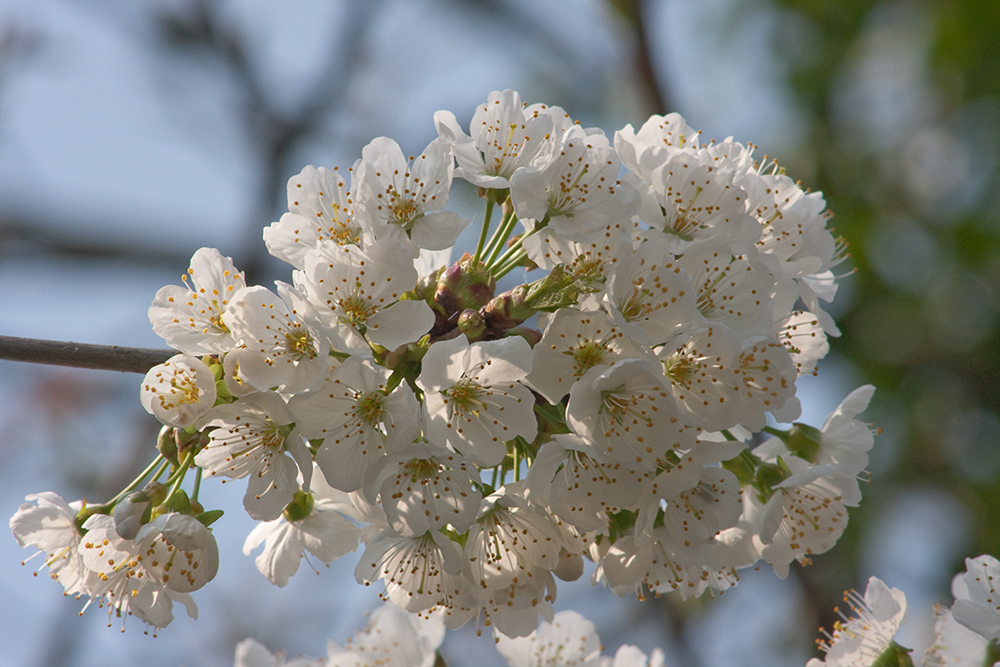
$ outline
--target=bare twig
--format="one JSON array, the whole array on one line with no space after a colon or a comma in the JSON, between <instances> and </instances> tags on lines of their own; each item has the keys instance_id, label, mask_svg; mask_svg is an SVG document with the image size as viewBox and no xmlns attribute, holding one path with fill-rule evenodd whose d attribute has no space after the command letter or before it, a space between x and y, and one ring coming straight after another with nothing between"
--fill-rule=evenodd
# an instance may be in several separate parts
<instances>
[{"instance_id":1,"label":"bare twig","mask_svg":"<svg viewBox=\"0 0 1000 667\"><path fill-rule=\"evenodd\" d=\"M164 362L179 352L175 350L122 347L124 346L84 344L7 336L0 336L0 359L62 366L136 373L146 373L150 368Z\"/></svg>"}]
</instances>

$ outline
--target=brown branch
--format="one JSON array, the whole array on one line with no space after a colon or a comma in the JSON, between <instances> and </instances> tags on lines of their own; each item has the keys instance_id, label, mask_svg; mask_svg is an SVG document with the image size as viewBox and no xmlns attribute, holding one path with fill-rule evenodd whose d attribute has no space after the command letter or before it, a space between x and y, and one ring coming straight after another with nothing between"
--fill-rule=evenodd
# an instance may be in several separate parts
<instances>
[{"instance_id":1,"label":"brown branch","mask_svg":"<svg viewBox=\"0 0 1000 667\"><path fill-rule=\"evenodd\" d=\"M0 359L43 364L144 374L152 367L162 363L179 352L175 350L124 347L122 346L85 344L5 336L0 336Z\"/></svg>"}]
</instances>

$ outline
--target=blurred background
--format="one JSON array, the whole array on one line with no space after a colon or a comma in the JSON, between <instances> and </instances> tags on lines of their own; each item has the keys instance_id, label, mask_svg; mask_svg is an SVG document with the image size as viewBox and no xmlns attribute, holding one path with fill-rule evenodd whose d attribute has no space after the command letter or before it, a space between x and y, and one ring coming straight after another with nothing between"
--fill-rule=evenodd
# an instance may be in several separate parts
<instances>
[{"instance_id":1,"label":"blurred background","mask_svg":"<svg viewBox=\"0 0 1000 667\"><path fill-rule=\"evenodd\" d=\"M146 0L0 0L0 335L162 348L145 315L155 291L178 282L194 250L212 245L233 258L252 284L289 279L289 269L267 257L260 231L285 211L284 182L307 164L349 167L372 138L386 134L415 155L434 137L433 111L451 109L464 125L492 89L515 88L525 101L560 105L583 123L612 133L629 122L638 127L650 114L678 111L706 137L755 143L811 189L824 191L837 233L850 241L851 258L833 312L843 333L816 377L800 382L806 421L815 425L852 389L869 381L879 388L865 418L884 429L871 456L872 482L839 545L781 581L768 569L747 572L738 588L711 600L621 600L582 581L560 585L557 609L575 608L596 622L608 654L624 643L666 650L668 667L803 665L814 653L818 625L829 627L842 592L876 575L907 593L912 609L899 643L926 648L936 602L950 604L949 583L967 555L1000 554L1000 176L1000 5L993 0L918 1L818 0L288 0ZM240 506L242 490L206 483L204 505L228 509L216 528L223 559L220 577L195 595L202 620L178 618L156 638L143 635L141 623L112 621L96 607L77 617L82 602L62 597L57 584L38 576L12 537L0 539L0 662L15 665L232 664L235 643L248 635L290 654L324 655L326 638L341 642L360 627L378 597L353 581L354 554L314 573L305 562L285 590L270 586L240 549L252 525ZM157 423L138 406L139 376L0 362L0 514L11 516L28 493L52 490L69 499L106 500L129 481L151 455ZM449 635L442 651L451 666L502 664L489 639L468 628ZM450 208L481 215L469 191Z\"/></svg>"}]
</instances>

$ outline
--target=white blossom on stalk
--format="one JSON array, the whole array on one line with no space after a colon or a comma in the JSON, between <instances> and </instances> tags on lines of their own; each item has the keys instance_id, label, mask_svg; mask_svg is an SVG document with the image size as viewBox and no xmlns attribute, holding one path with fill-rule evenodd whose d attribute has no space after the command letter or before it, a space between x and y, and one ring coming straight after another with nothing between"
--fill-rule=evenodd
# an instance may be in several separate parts
<instances>
[{"instance_id":1,"label":"white blossom on stalk","mask_svg":"<svg viewBox=\"0 0 1000 667\"><path fill-rule=\"evenodd\" d=\"M564 238L576 241L586 241L604 228L608 219L629 219L638 208L638 192L618 180L619 161L606 136L598 129L585 129L573 124L562 136L554 151L553 158L545 164L518 170L510 179L510 198L518 218L541 222L547 218L555 233Z\"/></svg>"},{"instance_id":2,"label":"white blossom on stalk","mask_svg":"<svg viewBox=\"0 0 1000 667\"><path fill-rule=\"evenodd\" d=\"M551 136L554 126L553 116L537 108L527 110L523 108L519 94L512 90L490 92L486 103L478 106L470 124L470 134L465 134L451 111L439 111L434 114L434 122L440 137L453 148L458 167L454 174L480 187L501 189L510 187L510 179L517 169L536 164L536 158L547 160L551 151Z\"/></svg>"},{"instance_id":3,"label":"white blossom on stalk","mask_svg":"<svg viewBox=\"0 0 1000 667\"><path fill-rule=\"evenodd\" d=\"M888 649L901 650L892 639L907 618L907 604L905 596L899 589L889 587L877 577L870 577L863 598L854 591L847 592L844 597L854 615L850 617L841 613L842 620L835 623L832 633L826 633L826 640L820 641L820 647L826 654L823 660L815 658L809 660L807 667L869 667Z\"/></svg>"},{"instance_id":4,"label":"white blossom on stalk","mask_svg":"<svg viewBox=\"0 0 1000 667\"><path fill-rule=\"evenodd\" d=\"M226 352L236 344L222 318L233 295L246 284L243 274L235 269L232 260L213 248L200 248L192 257L190 267L182 278L184 286L169 285L158 290L149 309L148 314L153 330L172 347L190 355L215 354Z\"/></svg>"},{"instance_id":5,"label":"white blossom on stalk","mask_svg":"<svg viewBox=\"0 0 1000 667\"><path fill-rule=\"evenodd\" d=\"M218 546L211 530L192 516L171 512L154 518L140 529L134 540L138 553L142 554L142 565L148 575L170 590L181 593L188 593L199 589L216 576L219 565Z\"/></svg>"},{"instance_id":6,"label":"white blossom on stalk","mask_svg":"<svg viewBox=\"0 0 1000 667\"><path fill-rule=\"evenodd\" d=\"M552 519L544 509L527 502L520 495L520 489L516 492L508 484L496 493L483 500L479 516L469 532L465 547L465 552L471 564L473 577L481 588L488 591L499 590L532 576L531 570L539 569L552 571L557 566L562 545Z\"/></svg>"},{"instance_id":7,"label":"white blossom on stalk","mask_svg":"<svg viewBox=\"0 0 1000 667\"><path fill-rule=\"evenodd\" d=\"M710 326L702 331L683 334L662 347L658 353L669 388L675 399L681 416L687 423L711 431L719 431L739 424L743 411L739 365L740 341L728 328L719 326Z\"/></svg>"},{"instance_id":8,"label":"white blossom on stalk","mask_svg":"<svg viewBox=\"0 0 1000 667\"><path fill-rule=\"evenodd\" d=\"M956 575L952 583L952 590L955 600L951 610L955 620L989 640L1000 640L1000 572L1000 561L989 555L982 555L974 559L966 558L966 572Z\"/></svg>"},{"instance_id":9,"label":"white blossom on stalk","mask_svg":"<svg viewBox=\"0 0 1000 667\"><path fill-rule=\"evenodd\" d=\"M737 370L741 386L740 397L742 412L739 423L751 431L758 431L766 425L766 413L770 412L778 421L789 423L798 418L801 412L801 404L795 395L797 372L788 352L776 339L768 338L745 344L739 356Z\"/></svg>"},{"instance_id":10,"label":"white blossom on stalk","mask_svg":"<svg viewBox=\"0 0 1000 667\"><path fill-rule=\"evenodd\" d=\"M688 275L694 285L698 311L706 320L727 326L742 338L772 335L774 316L772 300L778 279L753 251L748 254L734 255L727 245L718 239L713 238L689 245L677 263Z\"/></svg>"},{"instance_id":11,"label":"white blossom on stalk","mask_svg":"<svg viewBox=\"0 0 1000 667\"><path fill-rule=\"evenodd\" d=\"M67 502L60 495L51 492L26 495L27 502L22 504L9 521L9 526L18 543L22 548L31 546L40 550L27 560L44 553L44 559L41 567L48 567L51 578L59 582L68 596L84 592L83 582L87 571L78 550L81 534L75 523L76 515L83 505L82 501Z\"/></svg>"},{"instance_id":12,"label":"white blossom on stalk","mask_svg":"<svg viewBox=\"0 0 1000 667\"><path fill-rule=\"evenodd\" d=\"M537 630L526 637L511 638L500 633L495 635L498 650L511 667L601 667L602 661L600 654L602 647L594 624L575 611L564 611L555 615L551 622L543 623Z\"/></svg>"},{"instance_id":13,"label":"white blossom on stalk","mask_svg":"<svg viewBox=\"0 0 1000 667\"><path fill-rule=\"evenodd\" d=\"M935 637L934 642L927 652L924 667L981 667L986 664L989 641L985 637L963 625L955 619L951 610L937 605L935 611Z\"/></svg>"},{"instance_id":14,"label":"white blossom on stalk","mask_svg":"<svg viewBox=\"0 0 1000 667\"><path fill-rule=\"evenodd\" d=\"M390 604L384 604L373 612L366 627L358 632L342 646L330 641L327 648L327 664L331 667L430 667L435 663L437 650L444 638L445 627L440 614L419 615L406 612Z\"/></svg>"},{"instance_id":15,"label":"white blossom on stalk","mask_svg":"<svg viewBox=\"0 0 1000 667\"><path fill-rule=\"evenodd\" d=\"M368 360L352 357L336 368L327 381L313 391L297 394L290 399L288 406L294 417L299 432L308 439L323 439L315 455L315 461L323 471L327 481L336 488L348 492L362 488L372 469L378 467L385 455L409 444L419 433L419 407L410 387L404 381L391 392L385 393L391 371Z\"/></svg>"},{"instance_id":16,"label":"white blossom on stalk","mask_svg":"<svg viewBox=\"0 0 1000 667\"><path fill-rule=\"evenodd\" d=\"M235 479L249 477L248 489L244 497L244 506L250 516L256 520L269 521L278 518L299 487L296 478L300 470L305 478L307 488L312 469L312 459L299 434L291 429L294 419L280 396L270 391L244 395L237 403L218 406L211 414L207 426L215 427L209 434L209 443L195 455L195 464L204 469L204 478L221 475Z\"/></svg>"},{"instance_id":17,"label":"white blossom on stalk","mask_svg":"<svg viewBox=\"0 0 1000 667\"><path fill-rule=\"evenodd\" d=\"M623 220L607 224L596 238L583 243L578 243L561 237L548 227L542 228L531 234L523 237L522 245L529 259L544 270L550 270L558 265L585 293L600 292L621 261L632 256L631 232L635 223Z\"/></svg>"},{"instance_id":18,"label":"white blossom on stalk","mask_svg":"<svg viewBox=\"0 0 1000 667\"><path fill-rule=\"evenodd\" d=\"M617 462L607 463L597 458L591 444L574 434L558 434L542 446L530 468L526 480L526 495L532 502L546 507L555 515L582 532L596 531L603 532L608 528L609 515L624 510L634 510L639 506L641 494L646 493L655 475L652 471L635 470Z\"/></svg>"},{"instance_id":19,"label":"white blossom on stalk","mask_svg":"<svg viewBox=\"0 0 1000 667\"><path fill-rule=\"evenodd\" d=\"M109 617L133 615L155 628L165 628L173 619L172 608L174 600L185 604L189 617L197 619L197 610L190 594L171 590L148 574L143 564L144 552L135 541L122 539L117 535L112 517L95 513L82 526L86 532L78 548L85 565L89 571L85 582L86 592L91 598L84 610L96 601L99 606L108 606Z\"/></svg>"},{"instance_id":20,"label":"white blossom on stalk","mask_svg":"<svg viewBox=\"0 0 1000 667\"><path fill-rule=\"evenodd\" d=\"M628 358L650 358L652 353L623 332L608 315L600 311L579 311L571 309L559 309L549 321L542 339L534 348L531 372L525 377L525 382L555 405L570 391L573 384L588 371L597 366L609 366L619 359Z\"/></svg>"},{"instance_id":21,"label":"white blossom on stalk","mask_svg":"<svg viewBox=\"0 0 1000 667\"><path fill-rule=\"evenodd\" d=\"M306 255L304 272L295 274L295 285L304 289L335 346L346 351L370 353L368 340L391 351L404 344L416 341L430 329L434 322L434 314L425 301L400 300L401 295L417 283L417 273L413 266L412 254L401 242L389 239L377 241L363 249L353 245L332 247L322 246Z\"/></svg>"},{"instance_id":22,"label":"white blossom on stalk","mask_svg":"<svg viewBox=\"0 0 1000 667\"><path fill-rule=\"evenodd\" d=\"M860 503L861 493L858 483L858 476L866 470L868 462L868 452L874 444L874 433L869 425L856 419L857 415L867 409L875 390L873 385L863 385L849 394L834 411L827 415L821 428L817 429L797 424L792 431L792 444L797 436L809 441L800 445L795 453L817 466L828 466L834 468L840 476L840 485L843 503L848 506L856 506ZM770 461L787 454L788 448L781 438L773 438L766 441L754 450L757 455Z\"/></svg>"},{"instance_id":23,"label":"white blossom on stalk","mask_svg":"<svg viewBox=\"0 0 1000 667\"><path fill-rule=\"evenodd\" d=\"M450 148L440 137L429 144L421 155L407 159L396 142L388 137L378 137L363 149L357 176L361 186L355 204L357 215L373 232L376 239L391 238L431 250L442 250L451 246L469 221L452 212L442 210L447 204L451 185L454 162Z\"/></svg>"},{"instance_id":24,"label":"white blossom on stalk","mask_svg":"<svg viewBox=\"0 0 1000 667\"><path fill-rule=\"evenodd\" d=\"M530 391L520 383L531 370L531 348L522 337L513 337L470 344L464 335L453 339L432 344L422 361L422 371L416 383L425 391L426 437L430 442L447 444L479 465L489 467L499 464L507 454L505 442L519 436L532 441L538 429L534 414L534 398Z\"/></svg>"},{"instance_id":25,"label":"white blossom on stalk","mask_svg":"<svg viewBox=\"0 0 1000 667\"><path fill-rule=\"evenodd\" d=\"M826 332L819 322L818 318L811 312L795 310L775 322L775 335L788 351L800 377L804 375L818 375L817 362L828 354L829 348Z\"/></svg>"},{"instance_id":26,"label":"white blossom on stalk","mask_svg":"<svg viewBox=\"0 0 1000 667\"><path fill-rule=\"evenodd\" d=\"M612 316L624 331L638 340L652 346L664 343L683 328L692 324L696 310L696 290L689 277L660 241L647 241L640 246L631 257L620 263L606 285L605 304Z\"/></svg>"},{"instance_id":27,"label":"white blossom on stalk","mask_svg":"<svg viewBox=\"0 0 1000 667\"><path fill-rule=\"evenodd\" d=\"M264 229L263 236L266 246L271 254L299 269L305 269L305 255L321 244L346 245L362 245L372 240L370 232L366 233L354 218L354 205L351 192L338 169L316 168L310 165L289 180L287 186L288 212L282 215L279 221Z\"/></svg>"},{"instance_id":28,"label":"white blossom on stalk","mask_svg":"<svg viewBox=\"0 0 1000 667\"><path fill-rule=\"evenodd\" d=\"M196 424L212 409L217 398L216 378L210 368L198 358L182 354L172 357L164 363L153 367L147 372L141 388L140 401L146 411L156 416L159 421L169 426L185 428Z\"/></svg>"},{"instance_id":29,"label":"white blossom on stalk","mask_svg":"<svg viewBox=\"0 0 1000 667\"><path fill-rule=\"evenodd\" d=\"M289 393L307 390L322 381L333 367L334 359L329 355L330 343L302 310L311 311L311 306L290 285L278 282L280 297L261 286L252 286L242 289L234 296L224 319L239 347L226 356L235 358L240 377L259 391L266 391L274 388Z\"/></svg>"},{"instance_id":30,"label":"white blossom on stalk","mask_svg":"<svg viewBox=\"0 0 1000 667\"><path fill-rule=\"evenodd\" d=\"M797 560L802 564L808 564L812 555L823 553L834 546L846 527L848 516L844 501L844 490L856 485L856 478L831 465L815 466L792 455L782 456L782 462L792 474L772 487L773 493L764 501L752 490L748 489L744 496L744 517L751 521L757 532L755 539L761 556L769 563L780 578L787 578L791 561ZM764 454L764 450L754 449L754 455Z\"/></svg>"},{"instance_id":31,"label":"white blossom on stalk","mask_svg":"<svg viewBox=\"0 0 1000 667\"><path fill-rule=\"evenodd\" d=\"M303 656L290 660L286 660L284 651L279 651L273 654L262 644L251 638L247 638L238 643L235 650L235 658L234 667L325 667L327 664L325 659L315 659Z\"/></svg>"},{"instance_id":32,"label":"white blossom on stalk","mask_svg":"<svg viewBox=\"0 0 1000 667\"><path fill-rule=\"evenodd\" d=\"M689 449L695 441L696 431L679 420L676 407L656 362L637 359L623 359L608 367L595 367L573 385L566 411L566 423L576 434L593 443L595 456L606 462L617 462L641 470L653 470L671 451Z\"/></svg>"},{"instance_id":33,"label":"white blossom on stalk","mask_svg":"<svg viewBox=\"0 0 1000 667\"><path fill-rule=\"evenodd\" d=\"M459 534L464 533L476 519L482 495L473 489L472 483L479 481L478 471L471 461L445 449L416 443L387 457L381 467L381 471L369 486L377 491L391 527L400 535L419 535L431 530L437 530L450 526ZM374 498L374 491L366 495Z\"/></svg>"},{"instance_id":34,"label":"white blossom on stalk","mask_svg":"<svg viewBox=\"0 0 1000 667\"><path fill-rule=\"evenodd\" d=\"M640 128L637 133L630 123L615 134L615 147L623 165L648 184L652 182L652 172L670 157L679 153L693 154L701 147L700 132L689 126L683 117L676 113L671 113L665 116L655 115L649 118Z\"/></svg>"},{"instance_id":35,"label":"white blossom on stalk","mask_svg":"<svg viewBox=\"0 0 1000 667\"><path fill-rule=\"evenodd\" d=\"M342 511L349 511L343 504L325 498L317 498L310 513L302 519L290 520L284 515L273 521L259 523L246 538L243 547L243 553L248 556L263 543L263 551L254 559L258 570L272 583L280 587L286 586L289 578L297 572L306 550L321 562L328 564L357 548L361 531L352 521L345 517Z\"/></svg>"},{"instance_id":36,"label":"white blossom on stalk","mask_svg":"<svg viewBox=\"0 0 1000 667\"><path fill-rule=\"evenodd\" d=\"M379 596L412 613L425 611L440 607L454 614L459 613L458 624L464 623L469 616L460 610L476 609L478 600L467 562L461 551L461 547L439 531L429 531L419 536L399 536L390 530L386 530L369 542L355 570L355 578L359 583L370 585L382 579L385 589Z\"/></svg>"},{"instance_id":37,"label":"white blossom on stalk","mask_svg":"<svg viewBox=\"0 0 1000 667\"><path fill-rule=\"evenodd\" d=\"M683 253L692 242L713 237L726 244L734 253L748 252L760 237L760 227L746 211L746 193L733 182L733 174L722 171L705 156L683 152L672 155L652 171L650 187L645 194L639 216L654 229L649 232L648 238L664 238L670 251L676 254Z\"/></svg>"}]
</instances>

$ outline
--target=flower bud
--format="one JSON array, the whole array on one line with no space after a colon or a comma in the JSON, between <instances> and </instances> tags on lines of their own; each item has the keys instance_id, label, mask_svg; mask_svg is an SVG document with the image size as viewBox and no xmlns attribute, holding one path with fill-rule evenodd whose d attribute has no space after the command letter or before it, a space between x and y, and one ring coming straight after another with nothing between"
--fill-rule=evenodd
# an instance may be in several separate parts
<instances>
[{"instance_id":1,"label":"flower bud","mask_svg":"<svg viewBox=\"0 0 1000 667\"><path fill-rule=\"evenodd\" d=\"M121 539L131 540L135 538L143 524L148 522L150 518L152 503L148 494L142 490L132 493L116 505L112 513L116 532Z\"/></svg>"},{"instance_id":2,"label":"flower bud","mask_svg":"<svg viewBox=\"0 0 1000 667\"><path fill-rule=\"evenodd\" d=\"M450 315L468 309L479 309L487 303L495 294L495 279L481 264L474 266L467 252L461 259L445 269L439 277L435 299L436 303Z\"/></svg>"},{"instance_id":3,"label":"flower bud","mask_svg":"<svg viewBox=\"0 0 1000 667\"><path fill-rule=\"evenodd\" d=\"M157 440L157 448L160 454L169 462L174 465L178 465L177 454L177 445L175 439L176 435L175 433L176 429L169 426L163 426L160 431Z\"/></svg>"},{"instance_id":4,"label":"flower bud","mask_svg":"<svg viewBox=\"0 0 1000 667\"><path fill-rule=\"evenodd\" d=\"M458 330L466 335L470 342L475 341L482 337L486 330L486 325L482 315L479 311L471 309L465 309L459 316L457 323Z\"/></svg>"}]
</instances>

